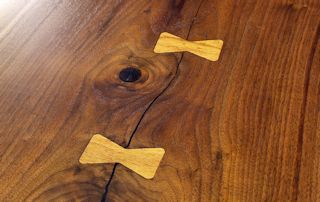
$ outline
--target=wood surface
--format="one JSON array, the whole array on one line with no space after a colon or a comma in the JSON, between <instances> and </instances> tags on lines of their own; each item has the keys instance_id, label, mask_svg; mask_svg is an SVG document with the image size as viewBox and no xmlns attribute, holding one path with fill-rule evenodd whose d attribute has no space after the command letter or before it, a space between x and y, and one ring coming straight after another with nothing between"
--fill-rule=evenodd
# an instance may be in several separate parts
<instances>
[{"instance_id":1,"label":"wood surface","mask_svg":"<svg viewBox=\"0 0 320 202\"><path fill-rule=\"evenodd\" d=\"M310 72L308 76L309 80L307 84L305 89L307 94L305 113L303 114L304 122L300 129L304 132L301 138L301 155L299 165L299 191L297 195L298 201L320 201L320 132L320 40L319 29L317 35L316 40L310 56Z\"/></svg>"},{"instance_id":2,"label":"wood surface","mask_svg":"<svg viewBox=\"0 0 320 202\"><path fill-rule=\"evenodd\" d=\"M16 16L23 14L20 18L11 17L14 21L7 20L2 23L11 27L1 29L0 50L0 165L0 201L101 201L105 196L105 187L112 172L113 165L81 165L78 161L93 134L100 133L122 146L127 145L138 124L153 101L169 84L174 75L181 55L160 55L153 53L153 48L160 33L166 30L186 38L199 2L189 2L185 12L180 14L181 5L166 1L139 0L135 1L102 0L70 1L45 0L39 1L25 2L26 10L16 9ZM134 66L141 69L142 74L141 79L134 83L124 83L118 77L119 72L128 66ZM146 147L157 147L156 142Z\"/></svg>"},{"instance_id":3,"label":"wood surface","mask_svg":"<svg viewBox=\"0 0 320 202\"><path fill-rule=\"evenodd\" d=\"M320 152L319 148L320 64L319 40L320 4L319 0L205 0L201 1L97 0L69 1L47 0L13 1L3 0L0 7L0 201L206 201L320 201ZM125 148L161 147L167 151L154 178L147 180L121 165L105 165L99 164L81 165L78 161L92 135L98 133L103 134L109 139ZM168 32L190 41L220 39L225 42L218 62L212 62L189 53L155 54L153 49L161 32ZM141 69L141 78L135 82L124 82L119 79L119 72L130 65Z\"/></svg>"},{"instance_id":4,"label":"wood surface","mask_svg":"<svg viewBox=\"0 0 320 202\"><path fill-rule=\"evenodd\" d=\"M162 32L164 33L161 33L159 38L154 49L155 54L156 53L167 53L182 52L186 51L207 59L211 61L217 61L221 52L223 41L221 40L210 40L192 41L188 41L181 38L172 34L166 32Z\"/></svg>"},{"instance_id":5,"label":"wood surface","mask_svg":"<svg viewBox=\"0 0 320 202\"><path fill-rule=\"evenodd\" d=\"M78 161L83 164L109 163L120 163L140 175L147 179L153 178L159 165L162 158L165 152L163 148L151 148L129 149L125 149L112 141L99 134L95 134L91 139L89 143Z\"/></svg>"},{"instance_id":6,"label":"wood surface","mask_svg":"<svg viewBox=\"0 0 320 202\"><path fill-rule=\"evenodd\" d=\"M319 125L315 124L319 113L319 56L319 52L313 52L319 37L320 1L212 1L206 0L202 4L187 40L210 39L220 39L225 42L219 62L209 62L185 52L178 73L169 88L157 99L140 124L129 147L142 147L154 142L165 149L166 153L154 179L150 181L144 180L127 171L121 166L117 167L108 190L108 201L128 201L133 198L137 201L305 201L320 201L319 194ZM309 85L310 78L314 80L312 91ZM310 65L315 60L312 72Z\"/></svg>"}]
</instances>

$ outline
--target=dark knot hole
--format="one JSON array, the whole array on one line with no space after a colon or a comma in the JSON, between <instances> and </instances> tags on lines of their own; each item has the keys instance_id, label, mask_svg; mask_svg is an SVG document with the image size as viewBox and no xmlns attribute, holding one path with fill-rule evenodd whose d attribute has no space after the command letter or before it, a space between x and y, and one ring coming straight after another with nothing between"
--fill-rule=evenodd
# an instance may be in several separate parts
<instances>
[{"instance_id":1,"label":"dark knot hole","mask_svg":"<svg viewBox=\"0 0 320 202\"><path fill-rule=\"evenodd\" d=\"M129 67L122 69L119 74L119 77L122 81L127 82L134 82L138 80L141 76L141 72L138 68L132 67Z\"/></svg>"}]
</instances>

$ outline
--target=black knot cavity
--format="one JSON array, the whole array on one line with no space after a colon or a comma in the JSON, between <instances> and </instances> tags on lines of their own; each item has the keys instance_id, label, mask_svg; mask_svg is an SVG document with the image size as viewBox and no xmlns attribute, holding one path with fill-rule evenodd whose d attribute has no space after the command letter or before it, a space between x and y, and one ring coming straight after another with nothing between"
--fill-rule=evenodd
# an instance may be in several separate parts
<instances>
[{"instance_id":1,"label":"black knot cavity","mask_svg":"<svg viewBox=\"0 0 320 202\"><path fill-rule=\"evenodd\" d=\"M132 67L128 67L123 69L122 69L119 74L119 79L125 82L134 82L138 80L141 76L141 72L138 68Z\"/></svg>"}]
</instances>

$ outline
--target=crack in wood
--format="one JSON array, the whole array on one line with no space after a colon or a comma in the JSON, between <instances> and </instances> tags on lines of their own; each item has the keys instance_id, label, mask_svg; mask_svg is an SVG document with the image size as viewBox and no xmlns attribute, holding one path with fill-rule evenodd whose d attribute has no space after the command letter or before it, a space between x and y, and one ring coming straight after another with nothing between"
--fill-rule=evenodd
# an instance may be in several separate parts
<instances>
[{"instance_id":1,"label":"crack in wood","mask_svg":"<svg viewBox=\"0 0 320 202\"><path fill-rule=\"evenodd\" d=\"M179 69L179 67L183 59L184 55L184 53L182 53L179 61L176 67L176 70L174 75L165 88L152 100L145 110L141 116L132 133L127 144L124 148L128 148L134 136L142 121L147 113L151 108L155 102L160 96L164 94L165 91L167 91L173 82L177 77ZM115 174L118 163L116 163L113 168L112 172L108 181L105 188L105 191L102 196L101 202L103 202L107 201L107 196L109 189L109 188L111 185L112 180ZM202 4L203 4L204 0L202 0L199 5L195 14L190 24L187 35L186 40L188 40L195 20L198 14Z\"/></svg>"}]
</instances>

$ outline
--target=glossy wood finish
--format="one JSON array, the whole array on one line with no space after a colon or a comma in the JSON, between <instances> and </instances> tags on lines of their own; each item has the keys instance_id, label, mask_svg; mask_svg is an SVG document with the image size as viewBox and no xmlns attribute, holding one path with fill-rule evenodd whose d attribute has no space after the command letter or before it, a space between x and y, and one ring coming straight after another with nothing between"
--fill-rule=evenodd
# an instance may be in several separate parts
<instances>
[{"instance_id":1,"label":"glossy wood finish","mask_svg":"<svg viewBox=\"0 0 320 202\"><path fill-rule=\"evenodd\" d=\"M186 37L193 17L199 2L189 2L188 7L183 14L179 14L180 4L176 5L170 2L131 1L59 1L45 0L26 3L27 8L10 29L3 28L0 43L0 132L1 136L0 159L0 200L5 201L28 201L69 200L74 199L92 201L100 201L103 196L105 187L112 171L113 165L81 165L77 162L93 134L102 133L122 146L126 146L136 126L150 104L168 85L176 70L180 55L158 55L152 52L154 45L160 33L167 30ZM139 67L142 73L140 81L133 83L125 83L118 78L119 71L128 66ZM16 16L20 13L17 8Z\"/></svg>"},{"instance_id":2,"label":"glossy wood finish","mask_svg":"<svg viewBox=\"0 0 320 202\"><path fill-rule=\"evenodd\" d=\"M0 31L0 201L99 201L107 199L113 201L319 201L319 94L319 36L320 4L319 0L295 1L275 0L268 1L252 0L157 1L141 0L133 1L103 0L65 1L51 0L9 1L1 6ZM113 173L113 165L80 165L78 161L92 135L100 132L121 146L130 148L161 147L167 151L153 180L147 180L120 165L116 166ZM160 34L165 31L189 40L221 39L225 42L219 61L211 62L189 53L154 54L153 49ZM135 82L124 82L119 79L119 72L130 65L141 69L141 78Z\"/></svg>"},{"instance_id":3,"label":"glossy wood finish","mask_svg":"<svg viewBox=\"0 0 320 202\"><path fill-rule=\"evenodd\" d=\"M187 53L184 54L178 73L172 84L147 113L140 125L129 147L142 147L154 143L166 149L166 154L153 181L145 181L119 165L109 186L108 201L127 201L134 198L138 201L297 201L319 201L319 146L318 133L319 127L315 122L318 118L318 102L311 104L309 99L319 100L319 59L318 52L314 53L314 48L319 36L320 1L289 2L277 1L203 1L188 40L195 40L203 38L221 39L225 42L219 62L209 62ZM311 75L313 88L307 88ZM317 62L310 71L312 61ZM305 117L312 120L305 123Z\"/></svg>"}]
</instances>

